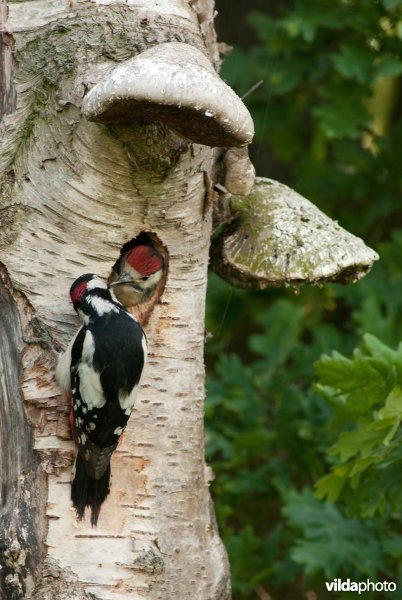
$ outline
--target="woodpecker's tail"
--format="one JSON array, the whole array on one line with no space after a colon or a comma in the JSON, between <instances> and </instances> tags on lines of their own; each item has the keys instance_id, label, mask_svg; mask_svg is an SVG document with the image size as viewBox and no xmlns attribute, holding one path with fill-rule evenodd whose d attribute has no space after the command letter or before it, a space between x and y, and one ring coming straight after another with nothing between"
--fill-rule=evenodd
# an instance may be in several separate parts
<instances>
[{"instance_id":1,"label":"woodpecker's tail","mask_svg":"<svg viewBox=\"0 0 402 600\"><path fill-rule=\"evenodd\" d=\"M89 477L86 470L84 461L79 453L77 453L75 468L75 474L71 490L71 499L75 508L79 521L83 518L87 506L91 507L91 525L96 527L102 503L108 495L110 486L109 487L111 469L109 463L103 475L97 480Z\"/></svg>"}]
</instances>

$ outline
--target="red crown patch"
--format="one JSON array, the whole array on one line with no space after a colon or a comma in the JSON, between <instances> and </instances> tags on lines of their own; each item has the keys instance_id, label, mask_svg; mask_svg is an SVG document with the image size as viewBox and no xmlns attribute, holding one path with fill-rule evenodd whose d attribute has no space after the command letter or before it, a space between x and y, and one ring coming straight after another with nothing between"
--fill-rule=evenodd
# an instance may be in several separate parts
<instances>
[{"instance_id":1,"label":"red crown patch","mask_svg":"<svg viewBox=\"0 0 402 600\"><path fill-rule=\"evenodd\" d=\"M163 264L163 259L151 246L145 245L140 245L133 248L128 254L127 259L128 264L144 277L153 274L161 268Z\"/></svg>"}]
</instances>

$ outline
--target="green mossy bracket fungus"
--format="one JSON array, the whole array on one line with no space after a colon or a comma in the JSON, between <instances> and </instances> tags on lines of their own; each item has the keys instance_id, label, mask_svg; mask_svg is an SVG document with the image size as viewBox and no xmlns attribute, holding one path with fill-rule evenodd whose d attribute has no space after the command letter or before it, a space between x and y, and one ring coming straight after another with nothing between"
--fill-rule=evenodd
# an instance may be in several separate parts
<instances>
[{"instance_id":1,"label":"green mossy bracket fungus","mask_svg":"<svg viewBox=\"0 0 402 600\"><path fill-rule=\"evenodd\" d=\"M283 283L298 286L305 283L318 285L330 282L345 284L355 282L367 273L378 256L376 252L366 246L362 240L343 229L339 224L328 217L310 202L288 187L273 180L258 177L251 193L245 196L227 196L224 200L229 217L228 221L213 238L211 249L211 267L219 275L233 285L244 288L264 288L271 284Z\"/></svg>"}]
</instances>

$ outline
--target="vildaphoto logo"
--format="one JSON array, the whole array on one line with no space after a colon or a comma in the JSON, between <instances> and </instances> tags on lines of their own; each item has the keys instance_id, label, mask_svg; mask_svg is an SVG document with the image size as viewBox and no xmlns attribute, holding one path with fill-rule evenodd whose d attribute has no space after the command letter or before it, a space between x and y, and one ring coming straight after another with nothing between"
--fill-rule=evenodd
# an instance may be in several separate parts
<instances>
[{"instance_id":1,"label":"vildaphoto logo","mask_svg":"<svg viewBox=\"0 0 402 600\"><path fill-rule=\"evenodd\" d=\"M358 592L358 594L368 591L388 591L392 592L396 590L396 583L384 581L380 582L374 582L367 580L362 582L358 582L352 581L348 577L348 579L344 581L340 579L335 579L329 582L325 582L326 587L329 592L336 592L343 591Z\"/></svg>"}]
</instances>

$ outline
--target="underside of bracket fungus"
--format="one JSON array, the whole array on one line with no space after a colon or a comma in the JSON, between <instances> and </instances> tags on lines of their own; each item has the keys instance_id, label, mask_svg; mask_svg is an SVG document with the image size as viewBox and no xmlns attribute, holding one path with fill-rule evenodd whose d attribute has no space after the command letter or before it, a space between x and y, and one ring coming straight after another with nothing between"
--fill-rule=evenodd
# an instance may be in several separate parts
<instances>
[{"instance_id":1,"label":"underside of bracket fungus","mask_svg":"<svg viewBox=\"0 0 402 600\"><path fill-rule=\"evenodd\" d=\"M257 178L251 193L245 196L226 196L226 213L229 213L229 221L213 239L211 250L211 267L223 278L237 287L263 288L271 284L285 283L297 286L305 283L318 284L333 282L344 284L355 282L367 273L378 256L373 250L367 247L361 239L347 232L336 222L329 218L310 202L288 187L270 179Z\"/></svg>"},{"instance_id":2,"label":"underside of bracket fungus","mask_svg":"<svg viewBox=\"0 0 402 600\"><path fill-rule=\"evenodd\" d=\"M89 120L102 123L127 124L135 121L150 122L160 121L168 126L176 133L189 141L215 147L232 146L244 146L251 142L254 132L253 121L246 107L233 90L220 79L207 57L198 49L185 43L173 43L157 45L122 63L110 70L88 93L84 99L82 109L83 113Z\"/></svg>"}]
</instances>

